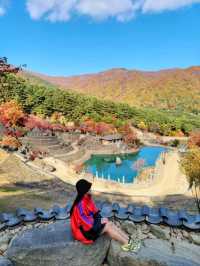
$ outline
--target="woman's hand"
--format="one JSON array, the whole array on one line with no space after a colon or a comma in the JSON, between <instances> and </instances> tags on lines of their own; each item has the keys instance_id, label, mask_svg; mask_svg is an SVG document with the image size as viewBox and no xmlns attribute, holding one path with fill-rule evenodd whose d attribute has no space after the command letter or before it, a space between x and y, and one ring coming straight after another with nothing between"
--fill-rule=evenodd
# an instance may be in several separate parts
<instances>
[{"instance_id":1,"label":"woman's hand","mask_svg":"<svg viewBox=\"0 0 200 266\"><path fill-rule=\"evenodd\" d=\"M110 221L106 218L101 218L101 222L102 224L106 224Z\"/></svg>"}]
</instances>

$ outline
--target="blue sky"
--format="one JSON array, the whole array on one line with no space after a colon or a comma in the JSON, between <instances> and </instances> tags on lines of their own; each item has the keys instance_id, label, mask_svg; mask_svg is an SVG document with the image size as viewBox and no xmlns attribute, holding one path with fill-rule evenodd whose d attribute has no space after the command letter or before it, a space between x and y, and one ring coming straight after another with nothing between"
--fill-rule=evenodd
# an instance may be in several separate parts
<instances>
[{"instance_id":1,"label":"blue sky","mask_svg":"<svg viewBox=\"0 0 200 266\"><path fill-rule=\"evenodd\" d=\"M156 70L165 68L186 67L193 65L200 65L200 0L101 0L5 0L0 0L0 56L7 56L12 64L26 64L30 70L51 75L71 75L96 72L118 67L143 70Z\"/></svg>"}]
</instances>

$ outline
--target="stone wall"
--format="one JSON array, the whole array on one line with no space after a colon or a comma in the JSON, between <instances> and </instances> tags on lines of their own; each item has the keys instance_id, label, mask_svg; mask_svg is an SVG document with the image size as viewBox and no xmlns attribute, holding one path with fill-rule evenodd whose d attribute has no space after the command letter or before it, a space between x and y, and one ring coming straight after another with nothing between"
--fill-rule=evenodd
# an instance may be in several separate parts
<instances>
[{"instance_id":1,"label":"stone wall","mask_svg":"<svg viewBox=\"0 0 200 266\"><path fill-rule=\"evenodd\" d=\"M69 222L65 221L59 221L55 222L51 221L45 223L37 222L38 223L24 225L17 228L8 229L0 233L0 265L27 266L56 266L60 265L65 266L146 266L200 266L200 232L195 232L187 231L180 228L172 228L161 225L155 225L143 223L136 223L131 221L112 218L113 222L120 227L135 240L141 244L140 250L136 253L123 252L120 247L120 244L114 241L110 242L108 238L102 237L97 240L95 244L86 246L73 240L71 235Z\"/></svg>"}]
</instances>

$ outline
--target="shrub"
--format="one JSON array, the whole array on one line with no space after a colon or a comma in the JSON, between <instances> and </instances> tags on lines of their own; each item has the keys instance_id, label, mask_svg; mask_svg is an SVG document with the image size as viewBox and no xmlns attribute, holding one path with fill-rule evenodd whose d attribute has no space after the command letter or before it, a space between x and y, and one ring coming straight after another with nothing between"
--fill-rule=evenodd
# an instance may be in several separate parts
<instances>
[{"instance_id":1,"label":"shrub","mask_svg":"<svg viewBox=\"0 0 200 266\"><path fill-rule=\"evenodd\" d=\"M51 116L50 118L50 122L54 124L58 123L60 118L62 114L58 112L54 112Z\"/></svg>"},{"instance_id":2,"label":"shrub","mask_svg":"<svg viewBox=\"0 0 200 266\"><path fill-rule=\"evenodd\" d=\"M113 125L114 123L114 125L118 130L121 126L122 127L127 123L124 121L119 119L115 119L117 120L114 120Z\"/></svg>"},{"instance_id":3,"label":"shrub","mask_svg":"<svg viewBox=\"0 0 200 266\"><path fill-rule=\"evenodd\" d=\"M149 128L148 127L145 123L146 122L141 121L141 122L137 124L137 127L142 130L145 131Z\"/></svg>"},{"instance_id":4,"label":"shrub","mask_svg":"<svg viewBox=\"0 0 200 266\"><path fill-rule=\"evenodd\" d=\"M169 136L174 137L176 136L177 132L173 130L172 130L170 131L169 132Z\"/></svg>"},{"instance_id":5,"label":"shrub","mask_svg":"<svg viewBox=\"0 0 200 266\"><path fill-rule=\"evenodd\" d=\"M46 153L39 150L34 150L30 151L30 152L28 156L28 159L32 161L33 161L37 158L39 158L44 155L46 154Z\"/></svg>"},{"instance_id":6,"label":"shrub","mask_svg":"<svg viewBox=\"0 0 200 266\"><path fill-rule=\"evenodd\" d=\"M18 149L20 146L21 148L21 144L20 142L17 138L10 136L4 136L1 142L0 143L1 147L5 148Z\"/></svg>"},{"instance_id":7,"label":"shrub","mask_svg":"<svg viewBox=\"0 0 200 266\"><path fill-rule=\"evenodd\" d=\"M167 144L170 145L172 147L178 147L180 143L181 142L177 139L175 139L171 141Z\"/></svg>"},{"instance_id":8,"label":"shrub","mask_svg":"<svg viewBox=\"0 0 200 266\"><path fill-rule=\"evenodd\" d=\"M181 129L184 134L187 135L191 132L192 132L192 130L196 127L194 126L190 123L188 122L190 121L185 121L182 125Z\"/></svg>"},{"instance_id":9,"label":"shrub","mask_svg":"<svg viewBox=\"0 0 200 266\"><path fill-rule=\"evenodd\" d=\"M171 125L169 124L161 124L160 131L161 134L165 136L169 136L171 131L173 131L171 129Z\"/></svg>"}]
</instances>

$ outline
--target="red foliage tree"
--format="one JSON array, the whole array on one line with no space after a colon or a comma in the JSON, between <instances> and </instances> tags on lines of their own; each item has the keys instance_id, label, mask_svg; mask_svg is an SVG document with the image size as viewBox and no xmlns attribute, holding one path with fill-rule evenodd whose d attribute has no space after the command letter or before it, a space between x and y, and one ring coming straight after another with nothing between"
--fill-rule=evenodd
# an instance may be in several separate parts
<instances>
[{"instance_id":1,"label":"red foliage tree","mask_svg":"<svg viewBox=\"0 0 200 266\"><path fill-rule=\"evenodd\" d=\"M68 128L60 124L52 124L51 127L52 130L55 131L65 132L69 131Z\"/></svg>"},{"instance_id":2,"label":"red foliage tree","mask_svg":"<svg viewBox=\"0 0 200 266\"><path fill-rule=\"evenodd\" d=\"M24 136L25 132L23 129L8 128L7 128L4 133L6 136L10 136L12 137L19 138L23 136Z\"/></svg>"},{"instance_id":3,"label":"red foliage tree","mask_svg":"<svg viewBox=\"0 0 200 266\"><path fill-rule=\"evenodd\" d=\"M86 132L90 133L94 133L95 132L95 128L96 124L92 119L88 119L86 120L82 123L81 124L79 127L80 131L83 133L88 133Z\"/></svg>"},{"instance_id":4,"label":"red foliage tree","mask_svg":"<svg viewBox=\"0 0 200 266\"><path fill-rule=\"evenodd\" d=\"M103 122L99 122L97 123L96 123L95 127L95 131L97 135L102 135L111 134L115 132L116 132L116 130L114 126L110 124Z\"/></svg>"},{"instance_id":5,"label":"red foliage tree","mask_svg":"<svg viewBox=\"0 0 200 266\"><path fill-rule=\"evenodd\" d=\"M7 63L7 58L5 57L1 57L0 60L0 76L4 74L11 73L18 73L21 69L20 67L16 67L12 66L11 65Z\"/></svg>"},{"instance_id":6,"label":"red foliage tree","mask_svg":"<svg viewBox=\"0 0 200 266\"><path fill-rule=\"evenodd\" d=\"M43 119L33 115L29 115L24 121L24 125L27 129L31 130L35 128L37 128L45 130L50 129L50 130L52 129L52 125L47 121Z\"/></svg>"}]
</instances>

